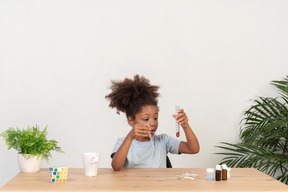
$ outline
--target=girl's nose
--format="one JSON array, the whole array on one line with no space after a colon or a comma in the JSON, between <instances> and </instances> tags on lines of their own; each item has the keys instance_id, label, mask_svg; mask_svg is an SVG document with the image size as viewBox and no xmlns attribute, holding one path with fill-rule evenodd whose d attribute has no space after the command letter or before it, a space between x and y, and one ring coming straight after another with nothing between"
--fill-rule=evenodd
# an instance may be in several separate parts
<instances>
[{"instance_id":1,"label":"girl's nose","mask_svg":"<svg viewBox=\"0 0 288 192\"><path fill-rule=\"evenodd\" d=\"M156 121L152 120L150 121L149 122L149 126L154 127L155 126L155 122Z\"/></svg>"}]
</instances>

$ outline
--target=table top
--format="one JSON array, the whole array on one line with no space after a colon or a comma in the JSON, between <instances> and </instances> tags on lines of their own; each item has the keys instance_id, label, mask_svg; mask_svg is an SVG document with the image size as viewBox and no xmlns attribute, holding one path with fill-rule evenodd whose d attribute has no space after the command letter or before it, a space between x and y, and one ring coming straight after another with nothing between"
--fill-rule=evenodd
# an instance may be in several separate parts
<instances>
[{"instance_id":1,"label":"table top","mask_svg":"<svg viewBox=\"0 0 288 192\"><path fill-rule=\"evenodd\" d=\"M33 190L33 192L42 191L48 192L63 191L101 191L105 192L126 191L137 191L142 192L146 191L153 192L166 191L170 192L177 191L199 191L203 192L220 191L239 192L237 191L253 192L260 191L279 192L288 191L288 186L261 172L252 168L232 168L231 173L231 178L226 181L206 181L206 168L170 168L148 169L144 168L140 169L123 169L120 171L114 171L109 168L99 168L97 177L88 177L84 175L84 168L69 168L68 173L68 179L67 183L51 183L48 168L42 168L39 172L33 173L25 173L21 172L8 182L0 191L5 192L11 191L20 192ZM180 180L179 178L186 173L197 175L194 180L188 179Z\"/></svg>"}]
</instances>

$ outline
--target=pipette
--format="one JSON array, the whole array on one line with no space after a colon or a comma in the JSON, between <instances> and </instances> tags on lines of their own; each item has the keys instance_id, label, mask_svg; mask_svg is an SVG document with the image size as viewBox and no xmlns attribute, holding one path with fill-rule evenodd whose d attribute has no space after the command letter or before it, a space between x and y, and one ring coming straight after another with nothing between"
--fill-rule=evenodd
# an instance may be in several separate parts
<instances>
[{"instance_id":1,"label":"pipette","mask_svg":"<svg viewBox=\"0 0 288 192\"><path fill-rule=\"evenodd\" d=\"M150 128L149 124L147 124L149 128L148 132L151 143L153 150L155 151L153 138L152 137L150 132Z\"/></svg>"},{"instance_id":2,"label":"pipette","mask_svg":"<svg viewBox=\"0 0 288 192\"><path fill-rule=\"evenodd\" d=\"M180 126L178 122L177 124L177 118L176 120L176 136L179 137L180 135ZM180 114L178 112L179 110L179 106L176 106L175 109L176 115Z\"/></svg>"}]
</instances>

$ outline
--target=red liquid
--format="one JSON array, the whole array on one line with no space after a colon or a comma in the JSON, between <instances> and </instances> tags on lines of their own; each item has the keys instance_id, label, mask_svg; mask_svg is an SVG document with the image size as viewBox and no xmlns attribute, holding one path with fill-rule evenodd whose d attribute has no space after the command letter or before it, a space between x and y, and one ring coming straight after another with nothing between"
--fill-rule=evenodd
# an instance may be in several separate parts
<instances>
[{"instance_id":1,"label":"red liquid","mask_svg":"<svg viewBox=\"0 0 288 192\"><path fill-rule=\"evenodd\" d=\"M180 132L177 132L176 135L178 138L180 136Z\"/></svg>"}]
</instances>

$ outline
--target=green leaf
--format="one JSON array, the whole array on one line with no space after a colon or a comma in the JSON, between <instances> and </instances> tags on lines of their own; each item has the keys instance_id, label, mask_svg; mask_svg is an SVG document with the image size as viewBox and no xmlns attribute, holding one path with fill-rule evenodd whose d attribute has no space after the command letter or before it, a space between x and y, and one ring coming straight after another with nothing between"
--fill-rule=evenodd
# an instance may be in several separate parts
<instances>
[{"instance_id":1,"label":"green leaf","mask_svg":"<svg viewBox=\"0 0 288 192\"><path fill-rule=\"evenodd\" d=\"M47 129L48 125L42 131L40 130L38 125L34 126L36 127L29 127L29 126L25 129L20 130L19 128L15 128L11 127L9 128L5 131L0 134L0 137L3 137L7 145L8 149L14 148L18 153L23 154L29 154L33 156L38 156L38 157L42 156L48 163L50 157L52 157L51 152L51 151L55 151L59 152L64 153L55 140L48 140L47 137L48 133Z\"/></svg>"}]
</instances>

